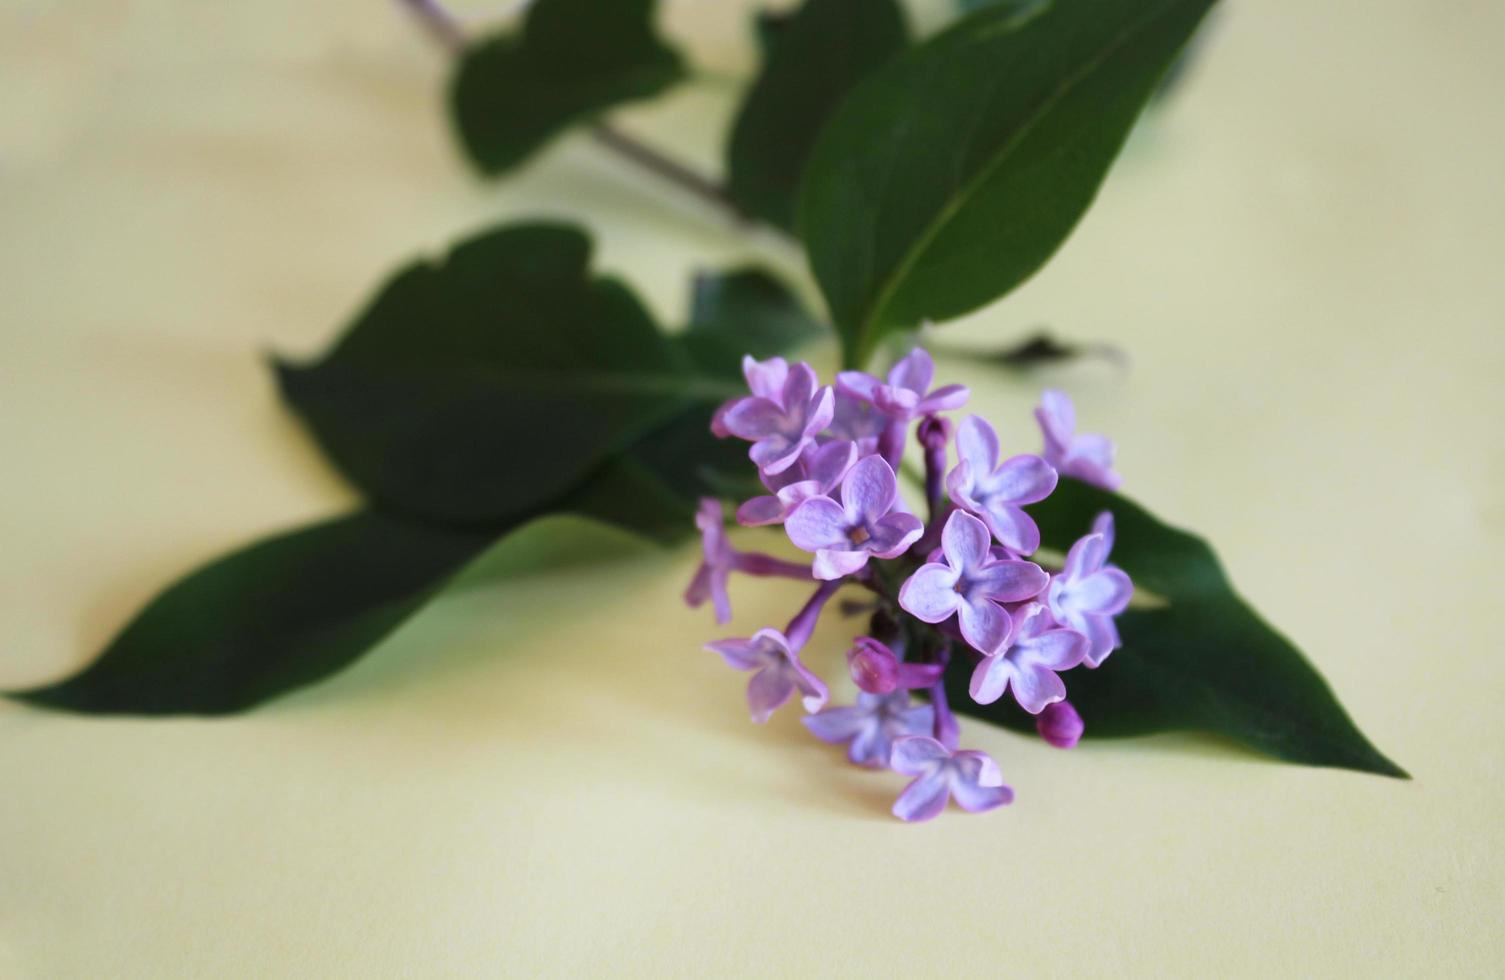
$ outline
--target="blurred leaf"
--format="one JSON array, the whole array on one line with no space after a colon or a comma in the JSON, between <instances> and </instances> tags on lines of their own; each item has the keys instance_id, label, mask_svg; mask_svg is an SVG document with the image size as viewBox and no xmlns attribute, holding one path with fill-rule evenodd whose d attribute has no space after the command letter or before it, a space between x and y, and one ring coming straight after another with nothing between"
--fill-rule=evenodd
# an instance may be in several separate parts
<instances>
[{"instance_id":1,"label":"blurred leaf","mask_svg":"<svg viewBox=\"0 0 1505 980\"><path fill-rule=\"evenodd\" d=\"M377 504L399 514L449 523L483 523L511 519L566 491L611 457L692 403L719 400L733 387L696 373L684 351L662 334L632 294L615 281L589 277L589 240L575 228L546 225L516 225L459 244L442 263L419 262L395 276L328 355L308 368L277 365L283 392L341 471Z\"/></svg>"},{"instance_id":2,"label":"blurred leaf","mask_svg":"<svg viewBox=\"0 0 1505 980\"><path fill-rule=\"evenodd\" d=\"M753 267L722 273L699 273L693 280L690 323L680 340L696 364L705 371L740 382L742 356L749 354L760 360L787 353L828 332L826 325L813 318L793 294L769 273Z\"/></svg>"},{"instance_id":3,"label":"blurred leaf","mask_svg":"<svg viewBox=\"0 0 1505 980\"><path fill-rule=\"evenodd\" d=\"M1144 103L1213 0L1042 0L986 6L878 71L854 90L825 129L806 171L799 228L842 338L846 363L862 367L885 334L929 319L952 319L1002 296L1034 273L1064 241L1089 204Z\"/></svg>"},{"instance_id":4,"label":"blurred leaf","mask_svg":"<svg viewBox=\"0 0 1505 980\"><path fill-rule=\"evenodd\" d=\"M266 539L190 573L153 600L86 670L58 684L11 695L34 705L97 713L170 714L218 714L241 710L275 695L317 681L352 663L417 610L453 575L495 541L495 534L426 527L363 512Z\"/></svg>"},{"instance_id":5,"label":"blurred leaf","mask_svg":"<svg viewBox=\"0 0 1505 980\"><path fill-rule=\"evenodd\" d=\"M750 89L734 124L727 152L728 168L727 193L745 212L790 231L796 220L798 191L805 166L822 129L840 101L857 82L894 57L908 45L908 31L897 0L807 0L794 14L775 18L760 14L759 31L765 54L765 65Z\"/></svg>"},{"instance_id":6,"label":"blurred leaf","mask_svg":"<svg viewBox=\"0 0 1505 980\"><path fill-rule=\"evenodd\" d=\"M187 575L151 602L89 668L58 684L12 696L34 704L83 712L157 714L234 712L326 677L356 660L454 579L493 581L520 571L619 554L637 538L669 543L689 537L700 495L758 493L745 442L711 436L708 420L717 401L741 388L737 337L762 356L773 356L819 329L778 282L756 270L701 277L690 327L682 340L664 338L622 286L587 278L589 243L578 230L523 224L480 236L457 247L442 265L418 263L396 276L327 358L313 368L278 367L284 390L339 467L384 508L425 516L427 524L373 510L277 536L241 549Z\"/></svg>"},{"instance_id":7,"label":"blurred leaf","mask_svg":"<svg viewBox=\"0 0 1505 980\"><path fill-rule=\"evenodd\" d=\"M654 31L655 0L537 0L529 9L519 36L503 35L478 42L463 55L452 83L451 100L454 118L464 149L479 170L497 175L518 165L567 127L591 120L617 105L657 95L685 78L686 70L678 53L660 40Z\"/></svg>"},{"instance_id":8,"label":"blurred leaf","mask_svg":"<svg viewBox=\"0 0 1505 980\"><path fill-rule=\"evenodd\" d=\"M1114 514L1117 539L1110 559L1128 573L1139 588L1165 600L1155 608L1131 609L1118 618L1123 644L1096 671L1078 667L1065 675L1070 700L1086 721L1088 736L1125 736L1172 730L1194 730L1219 734L1277 758L1311 765L1339 767L1404 778L1406 773L1376 749L1353 723L1325 681L1292 643L1268 625L1233 590L1210 547L1198 537L1166 525L1128 499L1067 478L1047 501L1030 509L1039 523L1046 546L1063 551L1089 530L1095 515L1106 509ZM967 694L968 671L954 669L947 678L954 708L972 715L1032 732L1035 720L1006 698L987 706L976 705Z\"/></svg>"}]
</instances>

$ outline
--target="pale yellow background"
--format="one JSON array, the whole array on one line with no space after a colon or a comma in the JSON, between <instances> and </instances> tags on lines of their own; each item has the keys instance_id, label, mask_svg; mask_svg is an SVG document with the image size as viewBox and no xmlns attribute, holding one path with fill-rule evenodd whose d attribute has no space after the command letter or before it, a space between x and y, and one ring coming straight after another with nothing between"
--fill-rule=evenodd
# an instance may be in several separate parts
<instances>
[{"instance_id":1,"label":"pale yellow background","mask_svg":"<svg viewBox=\"0 0 1505 980\"><path fill-rule=\"evenodd\" d=\"M949 362L1016 449L1035 444L1026 409L1042 383L1069 388L1086 423L1118 438L1130 491L1161 514L1209 535L1244 592L1313 656L1368 733L1417 777L1412 783L1279 764L1182 735L1087 746L1071 754L972 722L964 740L996 755L1020 799L1007 811L902 827L885 811L902 778L850 770L785 712L764 730L746 722L742 679L698 647L718 630L678 604L693 547L446 597L346 675L235 720L87 720L0 706L0 976L25 978L567 976L1311 975L1486 976L1502 972L1505 645L1501 641L1505 202L1505 5L1393 1L1230 3L1181 95L1137 137L1088 219L1046 272L1006 302L946 332L954 341L1005 342L1037 323L1125 348L1129 371L1091 363L1023 379ZM460 165L437 108L443 60L387 2L3 0L0 25L0 686L37 684L82 666L131 612L179 572L239 542L347 507L353 500L278 405L260 354L317 352L391 267L492 221L542 214L585 219L601 238L601 264L635 282L666 321L680 318L689 267L757 257L802 277L797 257L771 240L754 243L580 139L566 140L515 181L486 187ZM621 122L711 166L731 94L711 82ZM715 69L748 71L742 2L671 2L668 26ZM782 621L800 587L738 583L736 632ZM828 623L812 656L833 677L849 625Z\"/></svg>"}]
</instances>

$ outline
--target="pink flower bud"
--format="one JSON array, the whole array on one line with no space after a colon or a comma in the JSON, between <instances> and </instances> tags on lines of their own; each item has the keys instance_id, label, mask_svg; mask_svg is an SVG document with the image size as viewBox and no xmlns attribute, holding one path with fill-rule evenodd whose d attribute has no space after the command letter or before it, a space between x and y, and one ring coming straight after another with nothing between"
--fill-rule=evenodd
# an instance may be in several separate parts
<instances>
[{"instance_id":1,"label":"pink flower bud","mask_svg":"<svg viewBox=\"0 0 1505 980\"><path fill-rule=\"evenodd\" d=\"M1070 749L1078 743L1084 731L1084 721L1070 702L1064 700L1046 706L1037 717L1037 730L1043 739L1057 748Z\"/></svg>"}]
</instances>

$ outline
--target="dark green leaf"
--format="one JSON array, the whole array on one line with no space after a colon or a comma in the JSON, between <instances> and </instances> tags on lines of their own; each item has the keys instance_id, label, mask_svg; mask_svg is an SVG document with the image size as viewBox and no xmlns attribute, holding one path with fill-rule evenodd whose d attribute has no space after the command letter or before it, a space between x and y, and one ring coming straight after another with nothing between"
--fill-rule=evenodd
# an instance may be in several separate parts
<instances>
[{"instance_id":1,"label":"dark green leaf","mask_svg":"<svg viewBox=\"0 0 1505 980\"><path fill-rule=\"evenodd\" d=\"M680 56L655 35L653 22L655 3L651 0L538 0L530 8L519 36L506 35L479 42L464 54L452 82L451 100L455 123L467 154L479 169L491 175L516 166L569 126L588 121L619 104L655 96L683 79L686 73Z\"/></svg>"},{"instance_id":2,"label":"dark green leaf","mask_svg":"<svg viewBox=\"0 0 1505 980\"><path fill-rule=\"evenodd\" d=\"M1086 721L1088 736L1124 736L1171 730L1194 730L1220 734L1255 749L1289 761L1404 777L1406 773L1378 751L1353 723L1323 679L1293 644L1267 624L1234 592L1211 549L1200 538L1168 526L1126 498L1065 479L1045 503L1032 508L1047 547L1063 550L1088 530L1095 515L1106 509L1114 514L1117 535L1111 559L1130 575L1138 590L1147 590L1165 602L1124 613L1118 620L1124 644L1098 670L1076 669L1065 675L1070 699ZM948 677L956 709L1018 728L1033 728L1033 719L1005 700L979 707L966 695L967 671L953 669Z\"/></svg>"},{"instance_id":3,"label":"dark green leaf","mask_svg":"<svg viewBox=\"0 0 1505 980\"><path fill-rule=\"evenodd\" d=\"M796 221L798 191L807 161L825 123L852 86L906 48L909 34L897 0L807 0L796 13L774 22L759 18L766 60L736 119L728 147L728 195L747 213L791 231Z\"/></svg>"},{"instance_id":4,"label":"dark green leaf","mask_svg":"<svg viewBox=\"0 0 1505 980\"><path fill-rule=\"evenodd\" d=\"M244 709L279 693L311 683L346 667L423 605L449 578L488 547L497 535L418 526L366 512L272 537L220 559L184 577L148 605L88 668L61 683L12 696L41 706L96 713L173 714L220 714Z\"/></svg>"},{"instance_id":5,"label":"dark green leaf","mask_svg":"<svg viewBox=\"0 0 1505 980\"><path fill-rule=\"evenodd\" d=\"M460 244L441 265L421 261L395 276L329 355L311 367L278 366L284 396L307 422L331 459L370 499L395 512L443 522L478 523L514 519L581 482L592 470L692 403L714 401L735 390L731 385L696 375L684 350L662 335L635 297L614 281L589 278L589 242L578 230L557 226L520 224Z\"/></svg>"},{"instance_id":6,"label":"dark green leaf","mask_svg":"<svg viewBox=\"0 0 1505 980\"><path fill-rule=\"evenodd\" d=\"M786 354L826 332L826 326L814 318L783 284L761 269L747 268L725 273L700 273L694 277L690 323L681 341L698 367L714 375L740 381L742 356L749 354L759 359Z\"/></svg>"},{"instance_id":7,"label":"dark green leaf","mask_svg":"<svg viewBox=\"0 0 1505 980\"><path fill-rule=\"evenodd\" d=\"M843 337L845 359L855 367L865 363L884 334L928 319L945 320L969 312L1007 293L1038 269L1066 238L1089 204L1142 106L1213 0L1042 0L986 6L860 83L827 126L806 171L799 223L815 272Z\"/></svg>"}]
</instances>

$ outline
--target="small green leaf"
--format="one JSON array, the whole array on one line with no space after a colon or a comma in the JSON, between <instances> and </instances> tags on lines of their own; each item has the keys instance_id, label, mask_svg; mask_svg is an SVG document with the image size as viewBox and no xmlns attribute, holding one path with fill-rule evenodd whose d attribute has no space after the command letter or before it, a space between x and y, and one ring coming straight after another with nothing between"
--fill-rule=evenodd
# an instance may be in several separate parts
<instances>
[{"instance_id":1,"label":"small green leaf","mask_svg":"<svg viewBox=\"0 0 1505 980\"><path fill-rule=\"evenodd\" d=\"M658 95L687 76L680 55L656 36L653 23L655 0L536 0L527 14L520 36L504 35L485 40L470 48L460 61L451 88L451 104L457 130L469 158L483 173L498 174L517 166L566 128L592 119L617 105Z\"/></svg>"},{"instance_id":2,"label":"small green leaf","mask_svg":"<svg viewBox=\"0 0 1505 980\"><path fill-rule=\"evenodd\" d=\"M896 0L807 0L793 15L772 20L761 14L759 21L766 61L737 115L727 151L728 170L727 193L743 210L776 226L792 230L796 221L798 191L805 167L823 127L837 106L856 83L893 58L909 44L908 29Z\"/></svg>"},{"instance_id":3,"label":"small green leaf","mask_svg":"<svg viewBox=\"0 0 1505 980\"><path fill-rule=\"evenodd\" d=\"M1078 668L1064 675L1071 701L1085 719L1088 736L1125 736L1172 730L1193 730L1218 734L1275 757L1304 764L1338 767L1405 778L1405 772L1375 748L1354 724L1324 680L1291 642L1266 623L1232 588L1208 545L1196 536L1168 526L1126 498L1067 479L1046 502L1031 508L1048 547L1063 551L1088 530L1095 515L1106 509L1115 515L1116 539L1111 559L1132 577L1137 590L1147 590L1158 598L1150 608L1132 608L1117 619L1123 643L1097 670ZM1035 721L1006 698L984 707L967 696L968 670L952 670L947 677L954 707L969 714L1030 731Z\"/></svg>"},{"instance_id":4,"label":"small green leaf","mask_svg":"<svg viewBox=\"0 0 1505 980\"><path fill-rule=\"evenodd\" d=\"M686 352L662 334L633 295L617 283L588 276L589 240L575 228L518 224L457 245L443 264L420 262L397 274L327 356L310 367L277 366L283 394L308 424L331 459L371 500L396 513L451 523L506 521L553 499L687 405L725 397L733 386L695 374Z\"/></svg>"},{"instance_id":5,"label":"small green leaf","mask_svg":"<svg viewBox=\"0 0 1505 980\"><path fill-rule=\"evenodd\" d=\"M1141 108L1214 0L1038 0L985 6L874 74L853 91L826 128L806 171L799 224L815 272L843 338L846 363L861 367L886 333L929 319L952 319L997 299L1027 279L1054 253L1084 213Z\"/></svg>"},{"instance_id":6,"label":"small green leaf","mask_svg":"<svg viewBox=\"0 0 1505 980\"><path fill-rule=\"evenodd\" d=\"M257 542L189 574L152 601L87 669L58 684L11 695L27 703L81 712L149 714L221 714L245 709L277 694L312 683L349 665L423 605L448 579L495 541L496 535L401 523L366 511Z\"/></svg>"}]
</instances>

